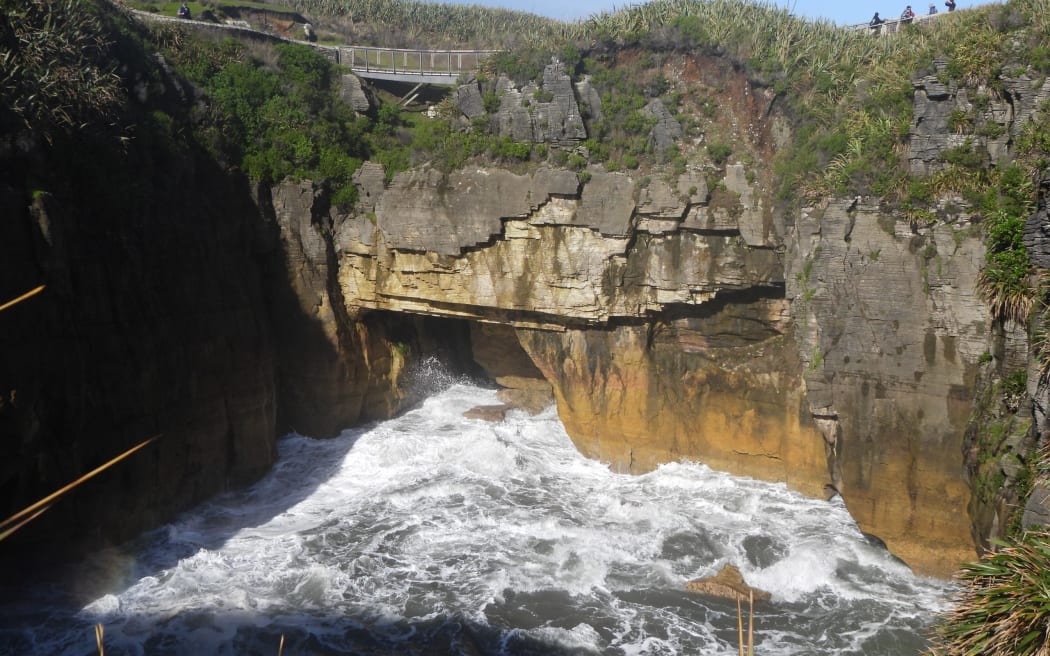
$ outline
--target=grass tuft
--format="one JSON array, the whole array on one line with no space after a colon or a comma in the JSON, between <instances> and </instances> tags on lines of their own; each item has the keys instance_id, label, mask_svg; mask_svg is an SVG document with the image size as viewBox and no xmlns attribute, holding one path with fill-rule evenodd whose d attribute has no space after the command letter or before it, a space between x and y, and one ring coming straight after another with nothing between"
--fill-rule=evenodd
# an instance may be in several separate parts
<instances>
[{"instance_id":1,"label":"grass tuft","mask_svg":"<svg viewBox=\"0 0 1050 656\"><path fill-rule=\"evenodd\" d=\"M1033 530L1019 540L1002 544L1000 550L976 563L965 565L957 577L963 588L957 597L955 606L936 629L931 653L937 656L1034 656L1050 653L1050 532Z\"/></svg>"}]
</instances>

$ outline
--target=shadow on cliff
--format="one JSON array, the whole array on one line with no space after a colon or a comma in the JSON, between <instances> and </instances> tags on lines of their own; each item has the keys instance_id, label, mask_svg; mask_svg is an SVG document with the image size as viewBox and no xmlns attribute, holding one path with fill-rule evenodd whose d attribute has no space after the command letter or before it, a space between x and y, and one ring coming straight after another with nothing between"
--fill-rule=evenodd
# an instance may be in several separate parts
<instances>
[{"instance_id":1,"label":"shadow on cliff","mask_svg":"<svg viewBox=\"0 0 1050 656\"><path fill-rule=\"evenodd\" d=\"M87 552L122 543L215 495L259 481L276 460L275 438L291 427L318 437L336 434L341 428L404 409L393 402L381 408L369 388L384 380L357 366L365 354L352 352L370 338L389 359L392 344L415 345L420 329L417 319L375 315L352 327L341 322L337 346L322 321L307 312L313 294L329 293L335 281L322 270L315 289L299 285L303 260L289 259L269 198L197 147L184 152L160 147L143 128L138 143L119 153L107 143L75 140L54 146L69 157L56 165L35 150L8 163L22 174L0 185L0 256L0 300L44 282L46 292L0 315L0 511L4 518L54 491L147 437L162 435L156 443L72 492L11 538L0 543L0 582L16 600L20 588L35 579L57 580L64 585L85 577L83 571L58 566ZM322 470L281 496L271 511L276 516L310 494L327 476ZM296 422L315 413L314 427ZM245 525L231 520L227 536Z\"/></svg>"}]
</instances>

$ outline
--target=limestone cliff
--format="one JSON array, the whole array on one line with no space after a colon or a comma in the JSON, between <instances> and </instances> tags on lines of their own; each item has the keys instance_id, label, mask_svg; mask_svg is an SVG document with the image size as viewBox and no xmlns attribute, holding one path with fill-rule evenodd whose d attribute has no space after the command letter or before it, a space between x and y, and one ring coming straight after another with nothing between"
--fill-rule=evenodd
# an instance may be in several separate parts
<instances>
[{"instance_id":1,"label":"limestone cliff","mask_svg":"<svg viewBox=\"0 0 1050 656\"><path fill-rule=\"evenodd\" d=\"M10 511L42 495L146 436L163 434L155 447L41 519L27 539L33 545L91 533L119 540L221 490L253 480L273 462L275 436L288 429L325 437L359 421L389 416L418 398L412 366L433 353L464 369L477 366L507 390L505 398L534 410L551 397L579 450L622 471L643 472L678 458L786 484L811 495L834 482L857 521L920 571L946 575L1000 528L1000 515L1016 496L974 493L974 480L1008 481L1019 453L1033 442L1026 426L1015 426L993 463L973 455L973 442L991 415L1024 416L1029 406L1000 409L983 394L1004 374L1027 365L1027 337L1019 327L996 321L973 291L984 253L976 215L962 199L944 193L929 220L915 221L871 198L828 198L808 208L775 207L768 160L789 135L773 94L723 62L705 71L691 58L674 73L684 86L708 76L731 108L724 131L743 145L739 156L652 166L631 174L542 165L511 170L479 165L449 173L426 166L387 177L381 165L368 162L354 173L358 202L352 213L333 208L326 186L295 180L256 188L200 151L137 150L111 173L117 182L148 178L149 189L93 188L46 166L45 147L25 135L0 140L0 162L21 173L0 187L0 207L10 220L0 227L0 301L44 281L46 295L0 315L0 433L5 464L0 479ZM1002 98L975 107L965 92L932 75L916 80L908 160L916 176L940 170L942 153L964 144L948 129L953 110L985 128L978 152L989 160L1010 155L1011 139L1050 90L1025 77L1006 81ZM541 85L495 80L494 133L567 151L588 136L584 118L602 115L600 97L585 79L575 86L562 65L547 65ZM689 133L660 100L644 106L647 147L663 156L691 137L696 147L708 136ZM476 81L456 90L456 107L479 125L489 99ZM1045 431L1046 387L1033 374L1037 433ZM1029 227L1034 252L1047 241L1045 213Z\"/></svg>"},{"instance_id":2,"label":"limestone cliff","mask_svg":"<svg viewBox=\"0 0 1050 656\"><path fill-rule=\"evenodd\" d=\"M763 168L730 162L712 179L712 166L675 173L657 168L645 177L591 170L584 175L543 167L528 174L484 167L445 174L426 168L396 175L387 186L375 164L359 179L364 206L355 214L333 217L336 273L349 314L362 317L375 310L460 318L516 328L516 345L501 332L504 349L521 347L553 390L563 422L581 451L625 471L640 472L674 459L694 459L738 473L783 482L813 495L828 481L838 486L857 521L920 571L947 575L994 532L983 505L974 503L975 467L972 455L973 413L989 353L1007 369L1026 362L1025 337L1015 327L998 323L974 290L984 253L978 221L960 196L942 195L935 216L920 223L870 198L832 199L799 211L774 210ZM963 107L972 112L965 93L930 76L915 81L915 114L909 146L911 168L919 175L943 168L942 154L960 144L947 130L948 116ZM1046 90L1025 79L1008 83L1007 102L984 105L973 120L986 127L979 145L991 159L1009 155L1009 136L1033 113ZM751 117L752 149L765 152L775 147L776 115ZM478 100L468 85L459 97Z\"/></svg>"},{"instance_id":3,"label":"limestone cliff","mask_svg":"<svg viewBox=\"0 0 1050 656\"><path fill-rule=\"evenodd\" d=\"M849 508L863 529L880 535L905 561L917 565L936 555L947 563L973 558L969 523L960 511L970 499L963 458L963 437L973 403L978 361L991 345L991 317L985 304L975 296L974 283L984 252L966 214L953 214L933 226L911 226L863 200L835 202L803 213L788 243L786 275L805 373L807 407L822 432L829 453L830 477L843 494Z\"/></svg>"}]
</instances>

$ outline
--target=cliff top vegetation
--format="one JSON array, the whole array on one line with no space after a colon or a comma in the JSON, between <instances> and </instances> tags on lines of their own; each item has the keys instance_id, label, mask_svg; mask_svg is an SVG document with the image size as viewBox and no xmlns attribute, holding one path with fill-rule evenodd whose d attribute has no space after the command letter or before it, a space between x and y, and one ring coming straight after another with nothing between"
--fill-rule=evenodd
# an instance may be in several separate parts
<instances>
[{"instance_id":1,"label":"cliff top vegetation","mask_svg":"<svg viewBox=\"0 0 1050 656\"><path fill-rule=\"evenodd\" d=\"M6 2L5 30L0 37L0 91L5 102L0 122L29 127L49 140L56 131L122 123L114 118L143 79L163 84L164 69L141 63L158 49L205 101L197 104L167 103L147 111L148 121L124 120L125 139L145 124L192 139L257 180L272 181L286 176L309 177L331 190L335 204L350 208L356 193L349 177L366 157L382 161L389 175L427 161L448 171L474 159L507 163L547 161L577 168L636 169L645 177L651 165L700 168L714 173L729 160L750 163L767 158L736 128L717 81L702 92L674 72L683 62L716 61L747 78L749 86L771 98L767 108L788 117L792 134L775 154L775 174L766 183L778 189L781 202L813 203L830 195L874 195L898 206L916 223L935 221L940 197L958 194L988 219L989 262L980 284L998 315L1022 319L1034 304L1019 230L1034 201L1033 177L1047 165L1050 142L1044 121L1031 122L1012 142L1014 161L991 162L977 146L1001 135L1003 125L983 118L980 110L1004 98L1004 80L1025 78L1034 88L1050 73L1050 28L1046 0L1020 0L951 14L880 37L798 17L772 5L735 0L658 0L568 24L518 12L400 0L292 0L294 9L367 29L374 35L400 30L400 38L431 43L484 45L505 48L480 81L487 111L499 109L500 97L494 81L501 75L536 87L534 101L543 101L542 67L557 55L575 80L587 75L603 103L602 114L584 109L588 137L578 148L520 142L498 134L491 119L467 121L449 108L435 121L386 105L367 118L356 116L337 100L338 71L321 57L293 46L274 47L202 40L171 27L138 28L105 0ZM912 120L912 80L932 75L945 84L967 89L972 109L953 116L951 128L964 138L933 175L911 176L904 156ZM685 138L671 149L655 150L650 133L656 119L644 107L654 99L667 107L684 127ZM182 121L197 127L185 133ZM42 29L49 39L33 38Z\"/></svg>"}]
</instances>

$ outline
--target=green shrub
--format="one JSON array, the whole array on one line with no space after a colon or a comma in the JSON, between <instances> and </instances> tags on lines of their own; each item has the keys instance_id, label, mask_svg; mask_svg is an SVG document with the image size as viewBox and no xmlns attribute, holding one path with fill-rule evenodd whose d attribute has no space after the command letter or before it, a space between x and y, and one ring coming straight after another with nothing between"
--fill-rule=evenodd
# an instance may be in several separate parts
<instances>
[{"instance_id":1,"label":"green shrub","mask_svg":"<svg viewBox=\"0 0 1050 656\"><path fill-rule=\"evenodd\" d=\"M575 152L568 155L567 164L571 169L577 170L581 170L587 166L587 159L581 155Z\"/></svg>"},{"instance_id":2,"label":"green shrub","mask_svg":"<svg viewBox=\"0 0 1050 656\"><path fill-rule=\"evenodd\" d=\"M971 114L958 109L954 109L949 113L948 122L948 128L950 132L957 134L961 134L973 131L974 120Z\"/></svg>"},{"instance_id":3,"label":"green shrub","mask_svg":"<svg viewBox=\"0 0 1050 656\"><path fill-rule=\"evenodd\" d=\"M717 165L724 165L733 151L731 145L721 142L711 142L707 144L707 152L712 161Z\"/></svg>"},{"instance_id":4,"label":"green shrub","mask_svg":"<svg viewBox=\"0 0 1050 656\"><path fill-rule=\"evenodd\" d=\"M491 114L498 112L501 104L500 98L493 89L485 92L482 97L483 105L484 110L488 113Z\"/></svg>"},{"instance_id":5,"label":"green shrub","mask_svg":"<svg viewBox=\"0 0 1050 656\"><path fill-rule=\"evenodd\" d=\"M502 137L493 140L489 149L490 154L497 158L505 160L514 160L523 161L529 159L532 147L531 143L527 142L516 142L508 137Z\"/></svg>"},{"instance_id":6,"label":"green shrub","mask_svg":"<svg viewBox=\"0 0 1050 656\"><path fill-rule=\"evenodd\" d=\"M940 158L943 162L964 168L975 169L983 168L986 163L986 158L980 153L975 150L972 141L968 140L963 144L946 150L941 153Z\"/></svg>"},{"instance_id":7,"label":"green shrub","mask_svg":"<svg viewBox=\"0 0 1050 656\"><path fill-rule=\"evenodd\" d=\"M932 652L940 656L1033 656L1050 652L1050 552L1050 533L1032 530L1019 540L1002 543L1000 550L976 563L964 565L958 577L962 590L956 598L954 607L936 628Z\"/></svg>"}]
</instances>

